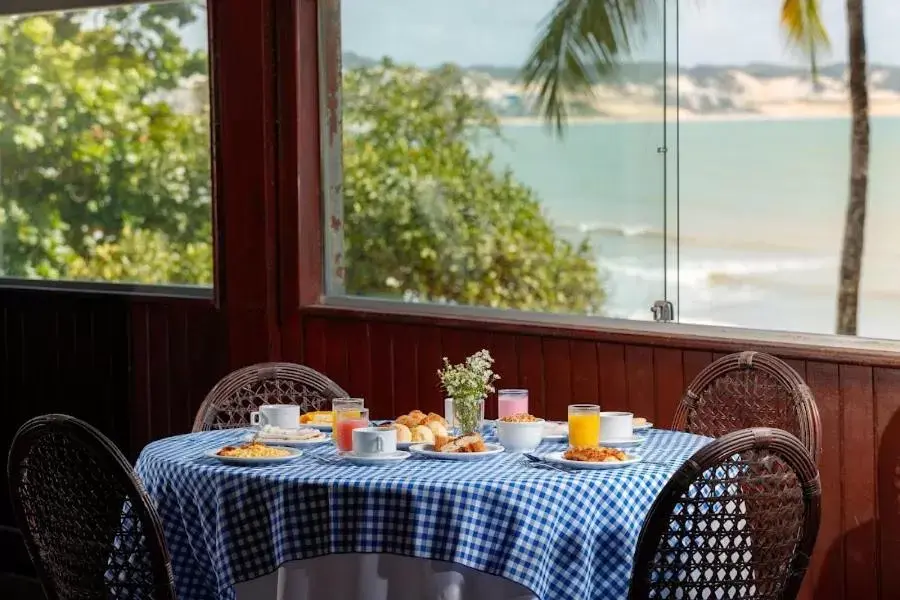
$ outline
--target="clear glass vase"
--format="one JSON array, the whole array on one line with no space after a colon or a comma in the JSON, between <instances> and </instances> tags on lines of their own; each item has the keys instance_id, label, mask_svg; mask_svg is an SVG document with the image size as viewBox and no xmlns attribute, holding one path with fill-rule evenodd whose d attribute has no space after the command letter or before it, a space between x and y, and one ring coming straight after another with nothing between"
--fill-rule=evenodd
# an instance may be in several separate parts
<instances>
[{"instance_id":1,"label":"clear glass vase","mask_svg":"<svg viewBox=\"0 0 900 600\"><path fill-rule=\"evenodd\" d=\"M485 400L482 396L482 398L475 400L458 401L454 398L453 403L455 422L459 435L463 435L480 434L483 430L484 418L484 410Z\"/></svg>"}]
</instances>

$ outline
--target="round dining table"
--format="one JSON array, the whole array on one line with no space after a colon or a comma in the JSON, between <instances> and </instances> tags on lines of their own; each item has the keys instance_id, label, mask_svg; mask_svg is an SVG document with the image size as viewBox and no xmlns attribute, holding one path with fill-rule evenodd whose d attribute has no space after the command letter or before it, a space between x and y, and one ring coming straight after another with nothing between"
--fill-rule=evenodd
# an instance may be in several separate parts
<instances>
[{"instance_id":1,"label":"round dining table","mask_svg":"<svg viewBox=\"0 0 900 600\"><path fill-rule=\"evenodd\" d=\"M345 598L364 600L464 600L469 598L614 600L627 598L637 539L656 494L680 465L711 439L680 432L650 430L643 445L627 451L642 457L640 463L609 470L558 470L510 451L469 461L441 460L414 455L406 460L378 466L357 466L342 459L331 442L303 448L303 455L289 462L264 466L230 466L206 455L212 450L247 439L250 431L238 429L187 434L155 441L144 448L135 467L158 511L172 561L176 590L180 600ZM533 454L539 456L565 449L563 443L544 442Z\"/></svg>"}]
</instances>

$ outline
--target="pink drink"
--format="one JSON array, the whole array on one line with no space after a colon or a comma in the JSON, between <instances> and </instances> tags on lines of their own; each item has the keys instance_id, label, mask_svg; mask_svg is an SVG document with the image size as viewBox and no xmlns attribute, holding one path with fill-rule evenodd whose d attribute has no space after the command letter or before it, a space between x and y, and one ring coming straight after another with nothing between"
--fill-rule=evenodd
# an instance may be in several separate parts
<instances>
[{"instance_id":1,"label":"pink drink","mask_svg":"<svg viewBox=\"0 0 900 600\"><path fill-rule=\"evenodd\" d=\"M369 422L368 418L349 417L341 419L335 424L336 442L337 448L342 451L348 451L352 450L352 430L359 428L364 428L369 426Z\"/></svg>"},{"instance_id":2,"label":"pink drink","mask_svg":"<svg viewBox=\"0 0 900 600\"><path fill-rule=\"evenodd\" d=\"M528 394L527 390L504 390L498 391L498 419L517 414L528 414Z\"/></svg>"}]
</instances>

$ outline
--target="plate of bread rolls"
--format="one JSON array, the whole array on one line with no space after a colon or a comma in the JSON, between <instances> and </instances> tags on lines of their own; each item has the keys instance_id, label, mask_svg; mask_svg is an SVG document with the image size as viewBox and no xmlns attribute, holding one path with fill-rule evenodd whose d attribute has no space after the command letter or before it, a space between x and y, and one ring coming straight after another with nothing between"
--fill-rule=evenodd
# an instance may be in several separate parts
<instances>
[{"instance_id":1,"label":"plate of bread rolls","mask_svg":"<svg viewBox=\"0 0 900 600\"><path fill-rule=\"evenodd\" d=\"M441 416L433 412L426 414L418 409L397 418L389 425L397 431L397 447L404 450L414 444L434 444L438 438L449 438L449 429L447 421Z\"/></svg>"}]
</instances>

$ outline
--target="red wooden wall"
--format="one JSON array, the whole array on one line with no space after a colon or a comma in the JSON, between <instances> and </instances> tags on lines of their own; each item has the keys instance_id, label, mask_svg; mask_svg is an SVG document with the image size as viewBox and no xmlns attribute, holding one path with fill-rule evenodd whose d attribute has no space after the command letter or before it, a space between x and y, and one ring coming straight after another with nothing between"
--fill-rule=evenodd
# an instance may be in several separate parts
<instances>
[{"instance_id":1,"label":"red wooden wall","mask_svg":"<svg viewBox=\"0 0 900 600\"><path fill-rule=\"evenodd\" d=\"M0 420L0 444L6 448L15 429L30 416L60 410L87 419L107 433L132 457L149 440L189 430L194 412L208 389L230 369L227 323L209 301L0 290L0 323L2 330L0 391L8 418ZM441 412L441 395L434 375L443 355L454 361L485 346L495 356L504 386L528 388L534 412L563 419L568 403L597 402L609 409L626 408L663 426L670 421L683 388L705 364L734 348L722 343L704 348L667 339L633 341L596 332L544 330L383 316L313 308L297 316L301 328L295 339L303 341L297 356L287 356L328 374L352 394L365 397L375 417L388 417L416 408ZM900 599L900 368L817 357L806 361L794 354L789 362L808 380L820 408L824 429L824 450L820 466L824 491L824 511L819 541L803 597L829 599ZM0 492L0 526L11 524L5 489Z\"/></svg>"}]
</instances>

